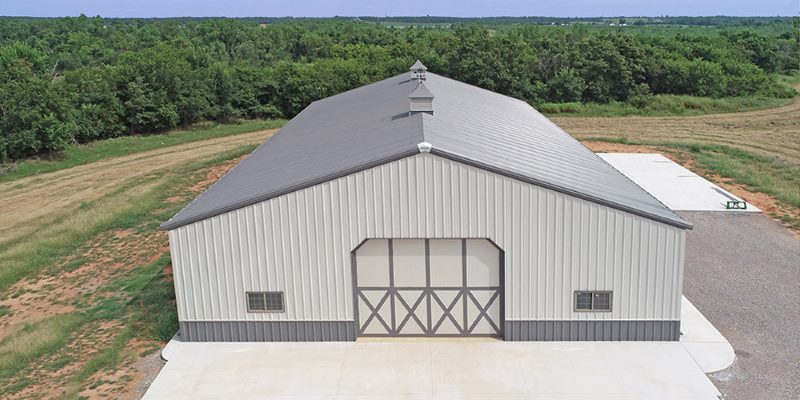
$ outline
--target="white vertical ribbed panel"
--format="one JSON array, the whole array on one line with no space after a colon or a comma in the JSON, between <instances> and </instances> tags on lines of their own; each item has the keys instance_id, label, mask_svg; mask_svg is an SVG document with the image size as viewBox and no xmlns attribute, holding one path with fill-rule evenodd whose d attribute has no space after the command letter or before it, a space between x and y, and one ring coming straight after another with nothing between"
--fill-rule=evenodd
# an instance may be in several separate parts
<instances>
[{"instance_id":1,"label":"white vertical ribbed panel","mask_svg":"<svg viewBox=\"0 0 800 400\"><path fill-rule=\"evenodd\" d=\"M547 320L632 319L679 320L685 232L681 229L429 154L419 154L172 230L170 234L179 317L183 321L236 320L292 320L341 321L354 319L350 252L366 238L489 238L505 250L505 307L507 320ZM246 313L245 291L286 291L286 313ZM613 312L579 313L573 312L574 290L613 290Z\"/></svg>"}]
</instances>

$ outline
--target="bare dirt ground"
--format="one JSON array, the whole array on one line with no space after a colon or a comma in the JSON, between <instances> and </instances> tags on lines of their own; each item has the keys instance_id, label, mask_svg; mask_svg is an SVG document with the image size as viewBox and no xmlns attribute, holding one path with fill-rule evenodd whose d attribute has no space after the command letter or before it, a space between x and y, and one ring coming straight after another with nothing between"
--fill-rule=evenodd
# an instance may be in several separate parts
<instances>
[{"instance_id":1,"label":"bare dirt ground","mask_svg":"<svg viewBox=\"0 0 800 400\"><path fill-rule=\"evenodd\" d=\"M136 268L141 268L150 264L168 251L167 238L163 231L140 233L129 230L118 230L104 233L86 244L75 256L67 258L53 268L57 273L46 273L34 279L22 281L10 288L9 292L21 294L0 301L0 305L6 307L11 313L0 319L0 339L25 325L48 318L67 315L75 311L73 304L80 302L92 304L111 294L101 289L117 278ZM70 379L94 356L102 349L109 347L125 327L116 321L91 322L82 327L66 347L39 360L36 368L16 378L34 382L21 391L10 395L7 399L61 398L70 387ZM92 386L79 394L88 399L115 398L127 392L136 379L138 355L148 348L160 348L160 343L140 341L129 345L125 354L126 360L117 371L102 371L94 376ZM79 257L83 263L79 268L70 269L69 265Z\"/></svg>"},{"instance_id":2,"label":"bare dirt ground","mask_svg":"<svg viewBox=\"0 0 800 400\"><path fill-rule=\"evenodd\" d=\"M261 143L276 131L269 130L195 142L92 163L64 170L0 184L0 244L18 241L19 236L38 237L44 231L82 214L81 207L91 201L101 201L90 209L120 208L129 206L137 197L128 195L151 192L161 180L158 176L183 165L212 158L222 153L249 145ZM108 284L154 262L169 251L166 234L162 231L127 229L105 232L91 239L78 250L35 276L20 281L4 291L0 305L4 311L0 318L0 341L30 323L69 315L75 311L77 303L90 304L111 294L105 290ZM88 387L71 387L71 378L102 349L109 347L125 328L120 324L106 321L93 323L80 327L67 346L37 361L36 368L14 379L29 382L23 390L12 394L7 398L22 399L60 398L69 392L87 399L114 398L140 398L163 364L158 353L162 344L151 340L134 340L127 344L119 368L114 371L101 370L90 377ZM208 187L244 157L197 172L195 184L189 190L195 195ZM135 182L146 182L116 194L120 189ZM6 247L6 254L26 243ZM186 198L172 198L168 202L186 201Z\"/></svg>"},{"instance_id":3,"label":"bare dirt ground","mask_svg":"<svg viewBox=\"0 0 800 400\"><path fill-rule=\"evenodd\" d=\"M82 300L87 300L114 277L124 274L134 267L149 265L169 250L165 232L157 231L145 234L124 230L103 234L86 244L79 255L69 257L51 269L61 272L53 274L45 273L35 279L24 280L12 286L8 291L14 295L0 302L0 306L7 307L11 314L0 319L0 340L22 323L32 323L53 315L66 314L75 310L74 304ZM69 267L71 263L79 258L82 264L74 270Z\"/></svg>"},{"instance_id":4,"label":"bare dirt ground","mask_svg":"<svg viewBox=\"0 0 800 400\"><path fill-rule=\"evenodd\" d=\"M276 130L267 130L183 144L91 163L51 173L33 176L0 184L0 244L28 234L43 226L56 221L82 204L109 195L132 180L154 174L178 165L207 158L245 145L261 143Z\"/></svg>"},{"instance_id":5,"label":"bare dirt ground","mask_svg":"<svg viewBox=\"0 0 800 400\"><path fill-rule=\"evenodd\" d=\"M793 164L800 164L800 101L796 101L789 105L777 108L747 112L718 114L684 117L641 117L637 116L619 117L556 117L550 118L560 127L580 139L596 137L619 138L623 137L635 142L670 141L728 145L770 156L777 156ZM800 86L795 87L800 91Z\"/></svg>"},{"instance_id":6,"label":"bare dirt ground","mask_svg":"<svg viewBox=\"0 0 800 400\"><path fill-rule=\"evenodd\" d=\"M10 288L9 293L19 293L0 302L10 312L0 319L0 339L22 326L45 318L68 314L75 310L74 303L78 301L91 303L109 294L101 289L117 278L135 269L147 266L169 251L167 235L162 231L139 232L127 229L107 232L93 239L74 255L65 259L52 269L60 272L22 281ZM162 344L155 341L134 339L126 346L125 359L115 371L102 370L91 376L89 388L70 388L70 377L78 371L101 349L109 346L125 327L111 320L84 326L66 348L41 360L38 367L18 379L25 379L34 382L21 391L10 395L9 399L60 398L69 390L79 391L81 399L139 399L163 366L159 352ZM197 176L198 182L191 187L191 193L196 194L204 190L245 157L241 157L200 172ZM74 270L67 267L78 258L83 264ZM57 363L64 359L66 364L55 369L49 366ZM183 201L188 199L180 198L173 201Z\"/></svg>"}]
</instances>

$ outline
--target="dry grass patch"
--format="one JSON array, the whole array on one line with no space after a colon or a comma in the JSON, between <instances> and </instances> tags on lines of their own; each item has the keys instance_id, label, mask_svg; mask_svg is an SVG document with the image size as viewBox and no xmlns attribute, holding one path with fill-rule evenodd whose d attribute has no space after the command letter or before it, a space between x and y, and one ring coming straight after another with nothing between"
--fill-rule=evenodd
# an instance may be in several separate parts
<instances>
[{"instance_id":1,"label":"dry grass patch","mask_svg":"<svg viewBox=\"0 0 800 400\"><path fill-rule=\"evenodd\" d=\"M104 230L127 215L140 213L154 201L155 190L165 182L164 178L148 181L135 181L133 185L124 188L103 198L81 205L77 210L64 216L58 221L43 226L33 233L0 249L0 262L4 267L0 272L0 290L4 290L22 278L34 275L47 267L47 261L59 256L64 256L91 237Z\"/></svg>"},{"instance_id":2,"label":"dry grass patch","mask_svg":"<svg viewBox=\"0 0 800 400\"><path fill-rule=\"evenodd\" d=\"M770 157L777 157L793 165L800 165L800 99L786 106L756 111L725 114L716 114L687 117L552 117L555 123L580 140L589 140L593 138L617 139L624 138L633 143L649 143L666 142L684 144L723 145Z\"/></svg>"},{"instance_id":3,"label":"dry grass patch","mask_svg":"<svg viewBox=\"0 0 800 400\"><path fill-rule=\"evenodd\" d=\"M33 233L42 227L61 221L67 216L82 208L90 208L95 211L96 206L93 202L120 192L120 188L129 187L133 181L148 181L149 177L162 175L186 164L210 158L241 147L259 144L273 134L273 130L247 133L240 135L184 144L100 161L50 173L28 177L0 184L0 247Z\"/></svg>"},{"instance_id":4,"label":"dry grass patch","mask_svg":"<svg viewBox=\"0 0 800 400\"><path fill-rule=\"evenodd\" d=\"M34 276L44 268L49 260L64 256L94 235L111 227L112 222L134 218L158 200L164 182L183 165L199 162L246 146L252 146L269 136L275 131L261 131L236 136L191 143L102 161L48 174L31 177L8 183L0 183L0 254L0 263L6 267L0 270L0 292L23 278ZM25 184L23 189L14 189L18 184Z\"/></svg>"},{"instance_id":5,"label":"dry grass patch","mask_svg":"<svg viewBox=\"0 0 800 400\"><path fill-rule=\"evenodd\" d=\"M69 337L81 322L81 317L71 314L53 316L31 324L26 324L12 332L0 342L0 382L6 382L13 379L19 379L18 374L26 368L34 360L44 355L52 353L66 345Z\"/></svg>"},{"instance_id":6,"label":"dry grass patch","mask_svg":"<svg viewBox=\"0 0 800 400\"><path fill-rule=\"evenodd\" d=\"M552 118L556 123L595 150L628 152L642 150L664 153L690 169L762 209L768 215L800 235L800 150L800 99L787 106L748 112L685 117L571 117Z\"/></svg>"},{"instance_id":7,"label":"dry grass patch","mask_svg":"<svg viewBox=\"0 0 800 400\"><path fill-rule=\"evenodd\" d=\"M0 318L0 368L7 373L0 376L0 397L9 399L38 398L138 398L147 387L146 380L154 378L161 365L157 354L161 344L175 332L177 323L169 264L167 235L158 229L158 224L215 181L253 148L248 146L207 159L130 181L117 192L83 205L77 212L50 226L44 227L30 236L37 241L30 243L15 242L2 248L0 256L12 260L33 254L36 249L62 243L67 245L66 254L42 259L37 274L27 274L1 292L0 307L6 310ZM18 347L25 350L10 351Z\"/></svg>"}]
</instances>

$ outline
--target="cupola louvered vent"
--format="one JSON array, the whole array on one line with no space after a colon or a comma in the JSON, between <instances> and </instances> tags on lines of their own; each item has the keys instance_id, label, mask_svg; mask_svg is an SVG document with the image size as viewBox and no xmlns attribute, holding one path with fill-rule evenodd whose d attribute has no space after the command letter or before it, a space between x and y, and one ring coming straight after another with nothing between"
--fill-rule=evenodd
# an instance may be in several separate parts
<instances>
[{"instance_id":1,"label":"cupola louvered vent","mask_svg":"<svg viewBox=\"0 0 800 400\"><path fill-rule=\"evenodd\" d=\"M433 104L434 96L427 88L424 82L420 81L412 93L408 96L410 100L410 113L413 114L422 112L426 113L433 114Z\"/></svg>"},{"instance_id":2,"label":"cupola louvered vent","mask_svg":"<svg viewBox=\"0 0 800 400\"><path fill-rule=\"evenodd\" d=\"M426 74L427 68L420 62L422 61L417 60L410 69L411 73L411 78L413 82L413 80L420 81L426 81Z\"/></svg>"}]
</instances>

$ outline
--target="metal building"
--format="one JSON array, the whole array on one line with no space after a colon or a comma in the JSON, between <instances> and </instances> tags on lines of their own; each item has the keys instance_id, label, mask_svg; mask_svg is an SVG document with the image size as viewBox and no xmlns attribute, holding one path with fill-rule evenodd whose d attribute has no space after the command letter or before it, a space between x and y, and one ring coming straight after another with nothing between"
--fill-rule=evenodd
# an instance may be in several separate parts
<instances>
[{"instance_id":1,"label":"metal building","mask_svg":"<svg viewBox=\"0 0 800 400\"><path fill-rule=\"evenodd\" d=\"M188 341L351 341L364 336L495 336L510 340L677 340L679 336L685 231L690 225L526 103L428 72L419 61L410 72L312 103L267 142L161 227L169 232L181 335Z\"/></svg>"}]
</instances>

